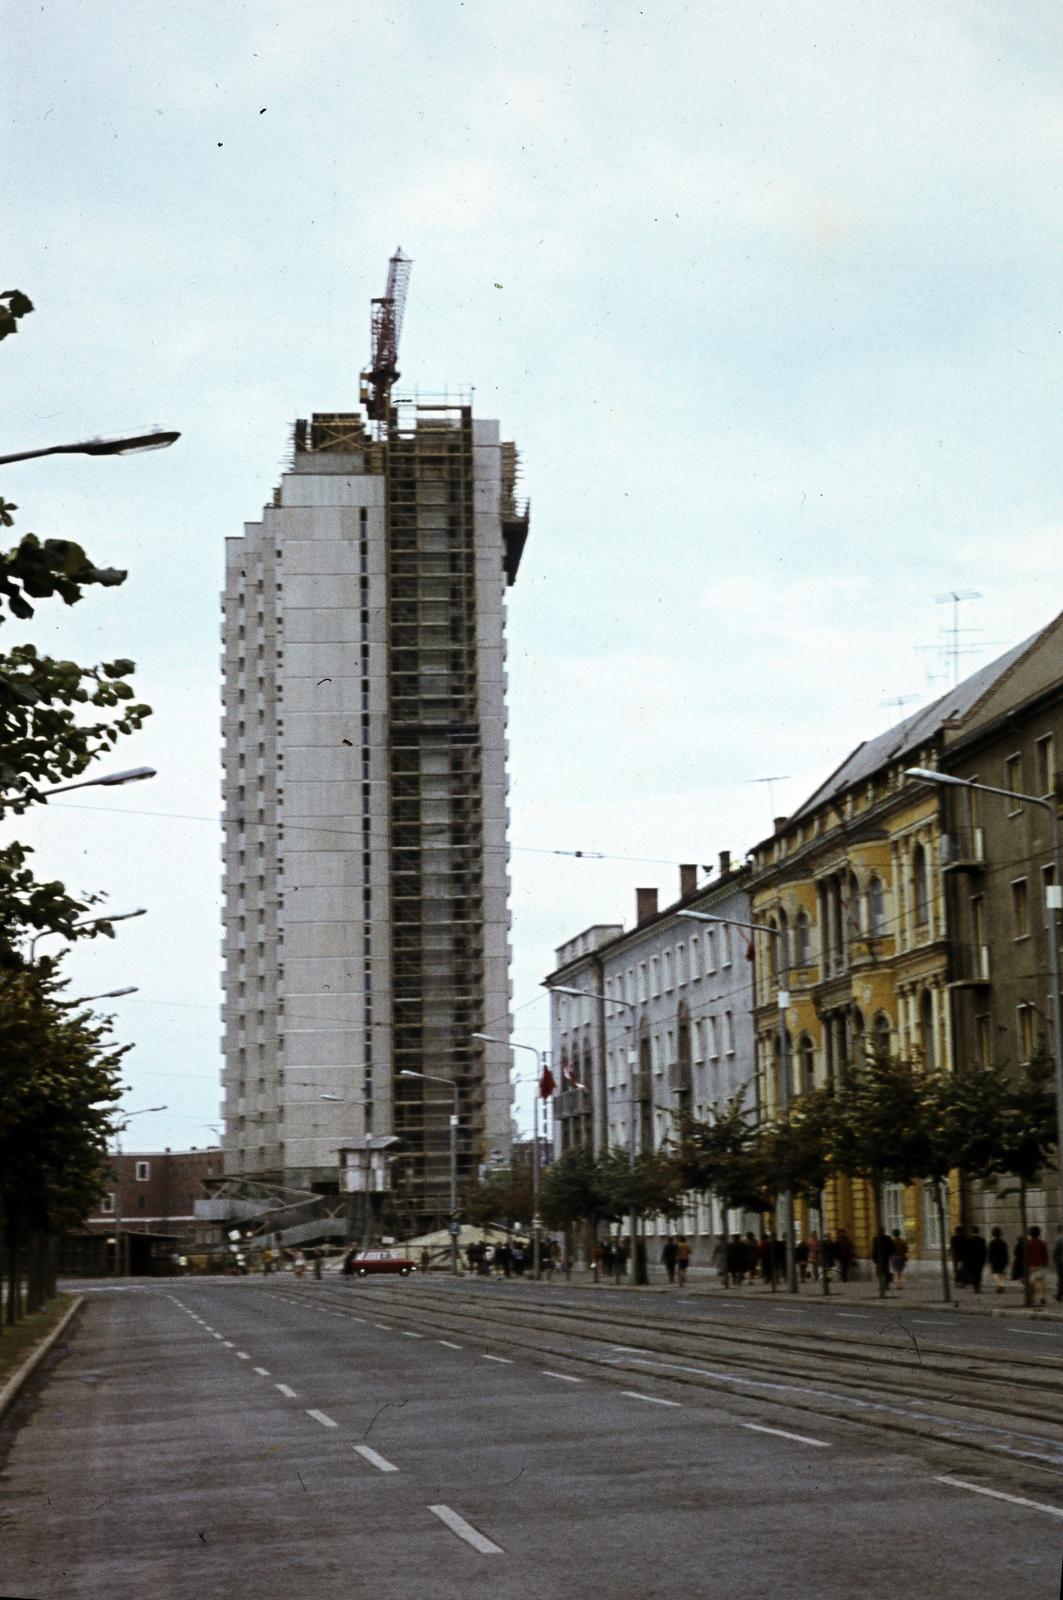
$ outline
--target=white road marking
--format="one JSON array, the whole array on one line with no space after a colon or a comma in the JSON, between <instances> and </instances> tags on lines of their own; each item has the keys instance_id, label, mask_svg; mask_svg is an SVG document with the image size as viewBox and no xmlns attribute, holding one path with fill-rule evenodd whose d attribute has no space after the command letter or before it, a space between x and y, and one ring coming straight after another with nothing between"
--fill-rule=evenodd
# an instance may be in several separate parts
<instances>
[{"instance_id":1,"label":"white road marking","mask_svg":"<svg viewBox=\"0 0 1063 1600\"><path fill-rule=\"evenodd\" d=\"M1006 1330L1015 1334L1054 1338L1059 1336L1055 1333L1039 1330L1011 1327Z\"/></svg>"},{"instance_id":2,"label":"white road marking","mask_svg":"<svg viewBox=\"0 0 1063 1600\"><path fill-rule=\"evenodd\" d=\"M332 1419L326 1414L319 1410L315 1409L307 1409L307 1415L319 1422L322 1426L330 1428L336 1428L340 1425Z\"/></svg>"},{"instance_id":3,"label":"white road marking","mask_svg":"<svg viewBox=\"0 0 1063 1600\"><path fill-rule=\"evenodd\" d=\"M540 1369L541 1374L558 1380L573 1383L580 1383L585 1381L583 1378L560 1373L546 1369Z\"/></svg>"},{"instance_id":4,"label":"white road marking","mask_svg":"<svg viewBox=\"0 0 1063 1600\"><path fill-rule=\"evenodd\" d=\"M829 1448L828 1442L822 1441L809 1437L779 1429L747 1422L743 1422L738 1425L750 1430L785 1438L794 1441L821 1448Z\"/></svg>"},{"instance_id":5,"label":"white road marking","mask_svg":"<svg viewBox=\"0 0 1063 1600\"><path fill-rule=\"evenodd\" d=\"M1063 1509L1055 1507L1023 1497L1009 1494L947 1476L938 1476L933 1480L947 1485L966 1489L972 1492L1041 1511L1059 1517L1063 1517Z\"/></svg>"},{"instance_id":6,"label":"white road marking","mask_svg":"<svg viewBox=\"0 0 1063 1600\"><path fill-rule=\"evenodd\" d=\"M236 1353L239 1359L243 1359L247 1360L250 1359L249 1354L241 1351L237 1351Z\"/></svg>"},{"instance_id":7,"label":"white road marking","mask_svg":"<svg viewBox=\"0 0 1063 1600\"><path fill-rule=\"evenodd\" d=\"M288 1386L282 1383L276 1383L275 1386L280 1392L288 1398L297 1398L296 1393Z\"/></svg>"},{"instance_id":8,"label":"white road marking","mask_svg":"<svg viewBox=\"0 0 1063 1600\"><path fill-rule=\"evenodd\" d=\"M383 1331L391 1331L391 1325L381 1324L374 1324L375 1327Z\"/></svg>"},{"instance_id":9,"label":"white road marking","mask_svg":"<svg viewBox=\"0 0 1063 1600\"><path fill-rule=\"evenodd\" d=\"M911 1321L912 1325L933 1326L943 1326L956 1327L955 1321L943 1319L923 1319L913 1318Z\"/></svg>"},{"instance_id":10,"label":"white road marking","mask_svg":"<svg viewBox=\"0 0 1063 1600\"><path fill-rule=\"evenodd\" d=\"M445 1347L456 1350L463 1348L460 1344L440 1338L437 1343Z\"/></svg>"},{"instance_id":11,"label":"white road marking","mask_svg":"<svg viewBox=\"0 0 1063 1600\"><path fill-rule=\"evenodd\" d=\"M253 1369L255 1373L262 1376L270 1376L268 1369L257 1366Z\"/></svg>"},{"instance_id":12,"label":"white road marking","mask_svg":"<svg viewBox=\"0 0 1063 1600\"><path fill-rule=\"evenodd\" d=\"M341 1313L338 1315L347 1315L351 1321L363 1324L366 1324L367 1319L353 1314Z\"/></svg>"},{"instance_id":13,"label":"white road marking","mask_svg":"<svg viewBox=\"0 0 1063 1600\"><path fill-rule=\"evenodd\" d=\"M868 1320L867 1314L845 1313L837 1313L838 1317L853 1320Z\"/></svg>"},{"instance_id":14,"label":"white road marking","mask_svg":"<svg viewBox=\"0 0 1063 1600\"><path fill-rule=\"evenodd\" d=\"M483 1359L501 1364L513 1364L512 1358L504 1358L489 1354L484 1354Z\"/></svg>"},{"instance_id":15,"label":"white road marking","mask_svg":"<svg viewBox=\"0 0 1063 1600\"><path fill-rule=\"evenodd\" d=\"M429 1505L428 1510L435 1515L460 1538L481 1553L504 1553L500 1547L480 1533L447 1505Z\"/></svg>"},{"instance_id":16,"label":"white road marking","mask_svg":"<svg viewBox=\"0 0 1063 1600\"><path fill-rule=\"evenodd\" d=\"M397 1472L399 1469L370 1447L363 1445L353 1446L354 1451L369 1463L382 1472Z\"/></svg>"},{"instance_id":17,"label":"white road marking","mask_svg":"<svg viewBox=\"0 0 1063 1600\"><path fill-rule=\"evenodd\" d=\"M218 1340L223 1340L223 1335L217 1332L213 1332L212 1336Z\"/></svg>"},{"instance_id":18,"label":"white road marking","mask_svg":"<svg viewBox=\"0 0 1063 1600\"><path fill-rule=\"evenodd\" d=\"M672 1407L680 1407L681 1403L648 1395L634 1391L620 1391L623 1395L650 1403Z\"/></svg>"},{"instance_id":19,"label":"white road marking","mask_svg":"<svg viewBox=\"0 0 1063 1600\"><path fill-rule=\"evenodd\" d=\"M223 1340L223 1345L228 1348L233 1349L235 1344L231 1341Z\"/></svg>"},{"instance_id":20,"label":"white road marking","mask_svg":"<svg viewBox=\"0 0 1063 1600\"><path fill-rule=\"evenodd\" d=\"M402 1336L417 1339L421 1339L425 1336L418 1332L407 1330L402 1330Z\"/></svg>"}]
</instances>

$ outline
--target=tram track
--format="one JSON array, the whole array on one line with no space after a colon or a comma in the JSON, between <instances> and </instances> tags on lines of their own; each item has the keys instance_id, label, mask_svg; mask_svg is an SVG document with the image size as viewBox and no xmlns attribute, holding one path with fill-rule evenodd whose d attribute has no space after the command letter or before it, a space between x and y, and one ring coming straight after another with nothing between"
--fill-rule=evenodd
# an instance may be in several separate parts
<instances>
[{"instance_id":1,"label":"tram track","mask_svg":"<svg viewBox=\"0 0 1063 1600\"><path fill-rule=\"evenodd\" d=\"M893 1334L775 1328L694 1314L680 1322L595 1305L585 1310L568 1304L504 1298L507 1288L492 1285L486 1293L379 1284L371 1285L323 1284L284 1286L291 1300L319 1300L357 1316L368 1308L404 1327L502 1347L521 1357L567 1361L584 1373L618 1383L640 1378L728 1396L731 1403L768 1403L796 1412L876 1427L1006 1458L1063 1479L1063 1372L1054 1360L925 1342L901 1324Z\"/></svg>"}]
</instances>

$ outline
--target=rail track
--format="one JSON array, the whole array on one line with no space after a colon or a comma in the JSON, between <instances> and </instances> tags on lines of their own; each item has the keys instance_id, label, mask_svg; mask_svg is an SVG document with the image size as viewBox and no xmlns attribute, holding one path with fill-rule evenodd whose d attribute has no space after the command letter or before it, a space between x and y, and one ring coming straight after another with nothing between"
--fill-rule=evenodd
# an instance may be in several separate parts
<instances>
[{"instance_id":1,"label":"rail track","mask_svg":"<svg viewBox=\"0 0 1063 1600\"><path fill-rule=\"evenodd\" d=\"M695 1312L678 1322L665 1311L654 1317L632 1306L617 1311L594 1298L586 1309L562 1302L551 1305L495 1283L472 1290L432 1289L414 1282L392 1283L290 1283L262 1289L300 1303L321 1300L358 1318L371 1311L395 1326L487 1344L521 1357L550 1358L607 1381L629 1383L633 1377L726 1396L737 1407L753 1402L864 1425L990 1454L1063 1480L1063 1367L1057 1359L943 1345L918 1338L899 1321L895 1333L789 1329Z\"/></svg>"}]
</instances>

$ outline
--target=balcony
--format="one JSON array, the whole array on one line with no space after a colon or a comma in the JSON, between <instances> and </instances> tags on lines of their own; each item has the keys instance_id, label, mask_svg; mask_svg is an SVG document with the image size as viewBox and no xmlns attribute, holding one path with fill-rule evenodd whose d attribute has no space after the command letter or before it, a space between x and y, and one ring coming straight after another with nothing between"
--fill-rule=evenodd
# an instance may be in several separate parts
<instances>
[{"instance_id":1,"label":"balcony","mask_svg":"<svg viewBox=\"0 0 1063 1600\"><path fill-rule=\"evenodd\" d=\"M689 1062L672 1062L667 1069L667 1085L670 1092L686 1093L690 1092L692 1086L691 1079L691 1066Z\"/></svg>"},{"instance_id":2,"label":"balcony","mask_svg":"<svg viewBox=\"0 0 1063 1600\"><path fill-rule=\"evenodd\" d=\"M590 1109L589 1104L589 1096L583 1091L576 1089L569 1089L559 1092L556 1103L556 1112L559 1117L566 1118L579 1115Z\"/></svg>"},{"instance_id":3,"label":"balcony","mask_svg":"<svg viewBox=\"0 0 1063 1600\"><path fill-rule=\"evenodd\" d=\"M942 835L939 847L940 866L943 872L965 871L969 872L982 871L985 866L984 830L979 827L963 829L954 829Z\"/></svg>"},{"instance_id":4,"label":"balcony","mask_svg":"<svg viewBox=\"0 0 1063 1600\"><path fill-rule=\"evenodd\" d=\"M959 944L952 947L952 974L949 981L949 988L977 987L987 985L990 981L990 964L989 947L985 944Z\"/></svg>"}]
</instances>

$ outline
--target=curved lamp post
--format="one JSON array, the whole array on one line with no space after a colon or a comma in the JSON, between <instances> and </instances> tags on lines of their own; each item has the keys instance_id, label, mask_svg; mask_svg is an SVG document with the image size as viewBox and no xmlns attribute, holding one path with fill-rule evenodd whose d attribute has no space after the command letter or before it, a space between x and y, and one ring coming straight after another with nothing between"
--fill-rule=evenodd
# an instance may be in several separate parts
<instances>
[{"instance_id":1,"label":"curved lamp post","mask_svg":"<svg viewBox=\"0 0 1063 1600\"><path fill-rule=\"evenodd\" d=\"M151 433L112 439L98 439L49 447L0 456L0 465L53 455L77 453L96 456L107 455L123 455L165 448L171 445L181 436L179 431L160 430Z\"/></svg>"},{"instance_id":2,"label":"curved lamp post","mask_svg":"<svg viewBox=\"0 0 1063 1600\"><path fill-rule=\"evenodd\" d=\"M85 919L71 926L78 928L82 928L102 923L112 923L138 917L146 914L146 908L139 908L130 912L96 917ZM31 964L35 958L35 946L44 937L63 934L61 929L46 929L34 936L30 941L29 954Z\"/></svg>"}]
</instances>

